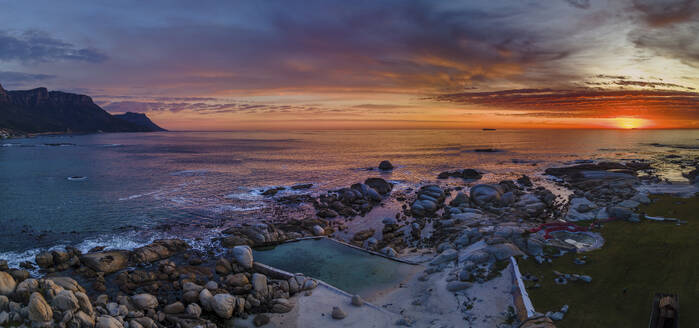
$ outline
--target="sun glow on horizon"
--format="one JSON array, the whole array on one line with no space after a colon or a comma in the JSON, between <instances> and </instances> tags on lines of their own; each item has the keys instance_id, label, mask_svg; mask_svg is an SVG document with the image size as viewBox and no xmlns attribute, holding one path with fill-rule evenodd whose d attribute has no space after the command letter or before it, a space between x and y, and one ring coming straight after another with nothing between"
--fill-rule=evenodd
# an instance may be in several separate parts
<instances>
[{"instance_id":1,"label":"sun glow on horizon","mask_svg":"<svg viewBox=\"0 0 699 328\"><path fill-rule=\"evenodd\" d=\"M618 117L611 119L613 127L621 129L634 129L647 127L649 124L651 122L645 119L628 117Z\"/></svg>"}]
</instances>

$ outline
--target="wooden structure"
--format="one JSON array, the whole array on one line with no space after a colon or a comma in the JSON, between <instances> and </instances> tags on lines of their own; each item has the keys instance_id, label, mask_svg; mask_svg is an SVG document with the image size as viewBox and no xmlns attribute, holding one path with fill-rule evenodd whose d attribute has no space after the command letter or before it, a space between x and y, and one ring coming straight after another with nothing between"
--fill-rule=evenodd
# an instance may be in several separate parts
<instances>
[{"instance_id":1,"label":"wooden structure","mask_svg":"<svg viewBox=\"0 0 699 328\"><path fill-rule=\"evenodd\" d=\"M657 293L654 298L650 316L649 328L679 328L679 297L675 294L671 294Z\"/></svg>"}]
</instances>

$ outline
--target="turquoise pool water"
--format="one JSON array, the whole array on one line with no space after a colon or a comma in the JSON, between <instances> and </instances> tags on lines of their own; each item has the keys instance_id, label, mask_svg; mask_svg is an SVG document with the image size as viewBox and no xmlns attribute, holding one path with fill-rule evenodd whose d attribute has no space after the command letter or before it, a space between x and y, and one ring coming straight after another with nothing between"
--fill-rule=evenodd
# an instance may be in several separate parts
<instances>
[{"instance_id":1,"label":"turquoise pool water","mask_svg":"<svg viewBox=\"0 0 699 328\"><path fill-rule=\"evenodd\" d=\"M299 273L322 280L336 287L353 294L358 294L365 298L370 298L380 291L399 286L400 283L406 280L414 273L421 270L420 266L393 261L383 257L374 255L325 239L312 240L312 239L282 244L270 249L258 250L253 250L254 260L293 273Z\"/></svg>"}]
</instances>

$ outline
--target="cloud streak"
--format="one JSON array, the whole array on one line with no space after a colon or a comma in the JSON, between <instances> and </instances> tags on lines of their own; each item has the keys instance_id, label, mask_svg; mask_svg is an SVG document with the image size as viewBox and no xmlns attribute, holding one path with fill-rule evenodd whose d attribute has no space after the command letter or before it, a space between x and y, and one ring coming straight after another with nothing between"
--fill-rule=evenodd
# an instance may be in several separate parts
<instances>
[{"instance_id":1,"label":"cloud streak","mask_svg":"<svg viewBox=\"0 0 699 328\"><path fill-rule=\"evenodd\" d=\"M55 38L45 32L37 30L27 30L21 33L14 33L6 31L0 31L0 61L41 62L64 61L62 60L98 63L105 61L108 57L104 54L94 49L88 48L80 48L70 43Z\"/></svg>"},{"instance_id":2,"label":"cloud streak","mask_svg":"<svg viewBox=\"0 0 699 328\"><path fill-rule=\"evenodd\" d=\"M519 89L515 90L505 90L490 92L470 92L439 95L431 99L438 101L467 105L475 105L491 109L496 108L526 112L517 115L536 117L614 117L628 115L633 116L640 115L680 119L682 118L696 120L699 115L699 93L695 92L664 90L609 90L587 89L566 90L552 89Z\"/></svg>"}]
</instances>

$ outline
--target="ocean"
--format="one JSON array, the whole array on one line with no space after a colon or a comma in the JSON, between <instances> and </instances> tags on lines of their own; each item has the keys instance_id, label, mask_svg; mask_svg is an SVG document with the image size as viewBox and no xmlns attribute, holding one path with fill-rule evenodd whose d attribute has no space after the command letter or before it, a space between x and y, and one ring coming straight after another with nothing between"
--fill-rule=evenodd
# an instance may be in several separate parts
<instances>
[{"instance_id":1,"label":"ocean","mask_svg":"<svg viewBox=\"0 0 699 328\"><path fill-rule=\"evenodd\" d=\"M271 187L311 183L311 189L281 191L277 196L318 192L346 186L377 175L404 187L435 180L440 171L472 167L484 172L484 182L516 178L526 174L541 182L549 181L542 174L544 168L590 160L621 160L636 159L653 161L663 178L674 183L688 184L682 176L699 157L699 130L389 130L383 131L345 130L334 131L232 132L167 132L44 136L0 141L0 254L0 258L15 264L30 259L40 250L73 245L85 251L98 245L114 248L134 248L158 238L178 236L203 249L224 225L257 219L261 211L273 201L260 193ZM383 160L390 160L396 167L391 173L373 170ZM164 227L175 224L186 227L175 232Z\"/></svg>"}]
</instances>

